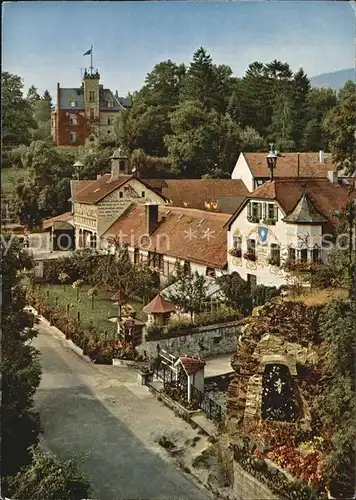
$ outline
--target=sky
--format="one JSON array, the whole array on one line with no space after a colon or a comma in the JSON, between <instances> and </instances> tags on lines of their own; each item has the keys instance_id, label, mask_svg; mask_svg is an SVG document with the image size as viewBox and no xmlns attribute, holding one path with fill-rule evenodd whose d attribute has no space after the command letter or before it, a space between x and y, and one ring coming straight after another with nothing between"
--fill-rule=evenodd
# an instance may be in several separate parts
<instances>
[{"instance_id":1,"label":"sky","mask_svg":"<svg viewBox=\"0 0 356 500\"><path fill-rule=\"evenodd\" d=\"M6 2L2 4L2 70L22 76L26 90L33 83L41 93L47 88L55 100L56 84L60 82L61 87L79 87L81 83L81 69L90 66L90 56L82 56L93 45L93 65L99 69L102 84L122 96L141 88L147 75L159 61L170 59L176 62L189 63L195 50L203 45L211 55L214 63L230 65L235 76L242 76L252 61L270 62L273 58L288 62L294 71L302 66L309 76L354 67L355 13L349 2L318 1L284 1L277 2L243 1L237 2L141 1L113 2L98 1L66 2Z\"/></svg>"}]
</instances>

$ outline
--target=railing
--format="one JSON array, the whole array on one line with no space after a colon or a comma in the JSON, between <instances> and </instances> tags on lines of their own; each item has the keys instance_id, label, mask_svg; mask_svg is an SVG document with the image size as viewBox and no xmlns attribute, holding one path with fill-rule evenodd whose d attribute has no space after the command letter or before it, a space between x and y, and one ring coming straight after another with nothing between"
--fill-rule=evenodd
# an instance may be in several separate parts
<instances>
[{"instance_id":1,"label":"railing","mask_svg":"<svg viewBox=\"0 0 356 500\"><path fill-rule=\"evenodd\" d=\"M224 414L223 408L206 393L204 393L192 385L191 388L191 393L192 403L202 410L206 415L209 419L217 422L221 422L223 420Z\"/></svg>"}]
</instances>

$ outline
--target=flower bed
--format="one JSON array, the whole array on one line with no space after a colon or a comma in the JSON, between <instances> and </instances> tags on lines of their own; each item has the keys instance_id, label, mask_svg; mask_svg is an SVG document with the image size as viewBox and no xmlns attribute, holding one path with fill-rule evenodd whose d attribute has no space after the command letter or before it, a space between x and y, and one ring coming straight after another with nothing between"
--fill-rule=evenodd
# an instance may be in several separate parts
<instances>
[{"instance_id":1,"label":"flower bed","mask_svg":"<svg viewBox=\"0 0 356 500\"><path fill-rule=\"evenodd\" d=\"M92 326L84 327L75 319L67 315L66 311L60 307L55 308L46 304L44 298L39 294L32 292L27 292L27 303L35 308L39 314L47 318L53 325L64 333L66 337L83 350L83 354L89 356L93 362L103 364L112 364L112 358L119 358L136 361L142 359L138 354L131 344L123 342L117 339L108 339L104 334L98 334Z\"/></svg>"},{"instance_id":2,"label":"flower bed","mask_svg":"<svg viewBox=\"0 0 356 500\"><path fill-rule=\"evenodd\" d=\"M240 464L240 466L266 486L273 492L285 500L322 500L327 499L327 494L325 489L314 488L312 484L308 484L308 474L305 470L304 475L307 479L307 482L291 476L283 472L279 467L274 465L269 459L266 460L262 453L256 450L252 452L243 451L236 446L233 446L234 459ZM279 464L282 468L286 468L284 464Z\"/></svg>"}]
</instances>

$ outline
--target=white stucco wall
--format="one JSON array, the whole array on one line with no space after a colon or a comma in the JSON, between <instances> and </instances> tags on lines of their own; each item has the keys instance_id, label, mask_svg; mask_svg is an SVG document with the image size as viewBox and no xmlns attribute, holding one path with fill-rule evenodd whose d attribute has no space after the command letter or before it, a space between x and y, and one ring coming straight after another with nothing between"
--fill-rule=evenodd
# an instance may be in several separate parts
<instances>
[{"instance_id":1,"label":"white stucco wall","mask_svg":"<svg viewBox=\"0 0 356 500\"><path fill-rule=\"evenodd\" d=\"M164 285L170 275L174 272L175 264L178 259L174 257L164 255L163 259L164 261L164 269L161 273L161 284ZM190 261L191 272L197 271L201 275L206 276L207 266L197 263ZM107 240L102 237L100 243L102 251L109 251L109 253L115 253L115 247L109 244ZM144 250L140 250L140 260L142 263L146 263L148 259L148 251ZM131 261L134 262L134 248L129 245L128 249ZM222 276L222 270L217 268L215 270L216 277ZM184 265L184 260L180 260L181 265Z\"/></svg>"},{"instance_id":2,"label":"white stucco wall","mask_svg":"<svg viewBox=\"0 0 356 500\"><path fill-rule=\"evenodd\" d=\"M319 225L303 225L287 224L281 220L285 215L277 204L278 215L278 219L274 225L264 225L261 218L260 223L252 223L247 220L247 204L236 219L231 225L230 231L228 231L228 251L233 248L233 236L240 236L242 239L242 258L234 257L228 254L228 273L237 272L246 280L248 274L256 276L257 280L257 284L262 284L270 286L280 286L288 283L288 275L279 267L270 265L268 261L270 254L270 248L271 244L278 244L281 248L281 264L285 261L288 255L288 247L290 246L296 249L305 248L309 249L308 256L308 260L311 260L311 250L316 245L320 246L322 237L322 227ZM247 251L247 239L254 239L256 242L256 251L257 261L253 262L243 258L243 254ZM258 233L259 229L267 233L265 240L261 241Z\"/></svg>"},{"instance_id":3,"label":"white stucco wall","mask_svg":"<svg viewBox=\"0 0 356 500\"><path fill-rule=\"evenodd\" d=\"M241 179L249 191L252 192L254 189L254 179L250 169L244 157L243 153L240 153L239 157L232 172L231 177L233 179Z\"/></svg>"}]
</instances>

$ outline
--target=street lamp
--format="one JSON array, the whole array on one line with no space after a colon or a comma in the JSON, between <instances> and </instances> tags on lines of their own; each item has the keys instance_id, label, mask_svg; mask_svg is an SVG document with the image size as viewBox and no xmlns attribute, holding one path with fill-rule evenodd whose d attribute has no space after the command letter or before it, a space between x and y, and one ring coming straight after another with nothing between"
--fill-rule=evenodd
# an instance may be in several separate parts
<instances>
[{"instance_id":1,"label":"street lamp","mask_svg":"<svg viewBox=\"0 0 356 500\"><path fill-rule=\"evenodd\" d=\"M78 160L73 164L78 181L80 178L80 174L83 167L85 167L85 165Z\"/></svg>"},{"instance_id":2,"label":"street lamp","mask_svg":"<svg viewBox=\"0 0 356 500\"><path fill-rule=\"evenodd\" d=\"M267 166L270 171L270 180L273 181L273 172L276 167L277 160L277 156L275 153L272 149L272 146L274 145L269 145L271 146L271 150L270 151L266 157L267 162Z\"/></svg>"}]
</instances>

